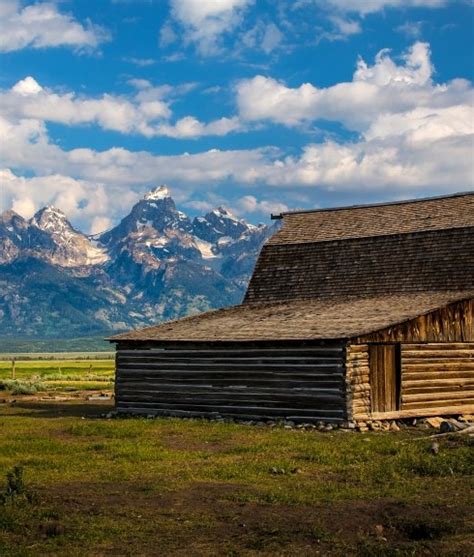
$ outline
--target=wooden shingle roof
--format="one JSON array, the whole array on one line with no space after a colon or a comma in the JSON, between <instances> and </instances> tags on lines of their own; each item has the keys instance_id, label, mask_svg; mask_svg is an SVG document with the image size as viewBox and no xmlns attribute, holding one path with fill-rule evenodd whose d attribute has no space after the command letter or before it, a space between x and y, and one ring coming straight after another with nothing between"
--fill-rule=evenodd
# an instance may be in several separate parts
<instances>
[{"instance_id":1,"label":"wooden shingle roof","mask_svg":"<svg viewBox=\"0 0 474 557\"><path fill-rule=\"evenodd\" d=\"M263 246L245 296L245 303L275 303L301 299L320 298L338 298L348 296L368 297L415 292L474 289L474 227L456 228L423 232L323 242L276 244Z\"/></svg>"},{"instance_id":2,"label":"wooden shingle roof","mask_svg":"<svg viewBox=\"0 0 474 557\"><path fill-rule=\"evenodd\" d=\"M317 242L421 232L474 226L474 192L466 192L443 197L378 204L294 212L282 213L283 227L266 243L269 245Z\"/></svg>"},{"instance_id":3,"label":"wooden shingle roof","mask_svg":"<svg viewBox=\"0 0 474 557\"><path fill-rule=\"evenodd\" d=\"M457 301L474 298L474 289L468 291L411 293L361 298L353 297L335 300L327 299L310 300L276 304L246 304L209 312L116 336L108 340L115 341L249 341L282 340L333 339L350 338L377 331L414 318Z\"/></svg>"}]
</instances>

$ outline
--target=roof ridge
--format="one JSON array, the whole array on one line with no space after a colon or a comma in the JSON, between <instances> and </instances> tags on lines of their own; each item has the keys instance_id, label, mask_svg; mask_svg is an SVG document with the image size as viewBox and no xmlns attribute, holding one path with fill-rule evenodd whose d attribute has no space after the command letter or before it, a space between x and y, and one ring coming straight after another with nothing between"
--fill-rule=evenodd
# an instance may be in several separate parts
<instances>
[{"instance_id":1,"label":"roof ridge","mask_svg":"<svg viewBox=\"0 0 474 557\"><path fill-rule=\"evenodd\" d=\"M357 241L366 239L381 238L393 238L399 236L403 236L423 234L438 233L441 231L450 230L458 230L473 229L474 225L461 224L457 226L453 225L448 227L435 229L431 228L399 232L373 234L369 234L358 236L353 236L332 238L313 240L300 240L293 242L289 242L288 240L278 241L278 237L276 233L266 245L271 246L293 245L296 244L314 244L338 242L342 242Z\"/></svg>"},{"instance_id":2,"label":"roof ridge","mask_svg":"<svg viewBox=\"0 0 474 557\"><path fill-rule=\"evenodd\" d=\"M271 214L271 219L276 220L280 219L287 215L295 215L293 214L328 212L347 210L360 209L375 207L398 205L412 204L421 202L432 201L447 199L459 197L474 196L474 191L466 191L462 192L457 192L453 194L410 199L382 202L364 204L348 205L333 207L311 209L288 211L277 214Z\"/></svg>"}]
</instances>

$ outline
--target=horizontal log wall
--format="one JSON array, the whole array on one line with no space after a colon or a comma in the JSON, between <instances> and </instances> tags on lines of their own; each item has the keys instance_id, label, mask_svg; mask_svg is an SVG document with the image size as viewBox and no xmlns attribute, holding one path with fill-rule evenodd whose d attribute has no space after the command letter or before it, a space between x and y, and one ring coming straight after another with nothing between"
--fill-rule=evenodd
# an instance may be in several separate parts
<instances>
[{"instance_id":1,"label":"horizontal log wall","mask_svg":"<svg viewBox=\"0 0 474 557\"><path fill-rule=\"evenodd\" d=\"M430 344L402 344L401 349L402 375L401 411L436 409L436 413L441 413L443 409L449 408L451 414L453 408L458 408L460 412L474 405L474 343L434 343Z\"/></svg>"},{"instance_id":2,"label":"horizontal log wall","mask_svg":"<svg viewBox=\"0 0 474 557\"><path fill-rule=\"evenodd\" d=\"M371 410L371 393L369 367L369 348L367 344L361 345L348 345L346 355L346 374L347 396L347 406L348 418L356 420L367 416Z\"/></svg>"},{"instance_id":3,"label":"horizontal log wall","mask_svg":"<svg viewBox=\"0 0 474 557\"><path fill-rule=\"evenodd\" d=\"M340 343L327 346L298 347L279 344L279 348L251 346L176 346L153 348L117 346L116 407L119 412L185 416L198 416L209 417L218 416L254 419L290 419L296 421L311 422L319 420L340 421L346 418L344 366L344 346Z\"/></svg>"},{"instance_id":4,"label":"horizontal log wall","mask_svg":"<svg viewBox=\"0 0 474 557\"><path fill-rule=\"evenodd\" d=\"M404 418L420 416L459 414L474 412L474 343L401 343L401 407L399 411L385 412L371 412L371 397L369 344L347 345L346 379L347 393L348 417L355 420Z\"/></svg>"}]
</instances>

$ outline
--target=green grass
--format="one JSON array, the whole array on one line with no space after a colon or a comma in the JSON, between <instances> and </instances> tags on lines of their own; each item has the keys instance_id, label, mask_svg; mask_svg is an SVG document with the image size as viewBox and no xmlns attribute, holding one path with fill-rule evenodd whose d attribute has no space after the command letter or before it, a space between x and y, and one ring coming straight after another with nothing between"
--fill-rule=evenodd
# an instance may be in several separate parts
<instances>
[{"instance_id":1,"label":"green grass","mask_svg":"<svg viewBox=\"0 0 474 557\"><path fill-rule=\"evenodd\" d=\"M34 394L40 391L55 391L59 392L66 391L83 390L112 389L115 369L114 359L87 360L83 359L73 360L68 359L60 360L50 359L52 360L43 359L39 360L19 360L15 362L15 380L12 376L12 361L0 361L0 389L11 390L13 394Z\"/></svg>"},{"instance_id":2,"label":"green grass","mask_svg":"<svg viewBox=\"0 0 474 557\"><path fill-rule=\"evenodd\" d=\"M414 440L421 432L356 434L337 431L329 433L174 419L126 419L106 420L92 416L107 411L108 405L26 403L1 409L0 482L15 465L23 468L25 485L36 495L31 501L10 502L0 513L0 555L137 555L315 555L316 549L323 555L467 555L473 550L470 540L474 454L471 440L457 436L440 441L440 453L434 456L429 450L431 440Z\"/></svg>"}]
</instances>

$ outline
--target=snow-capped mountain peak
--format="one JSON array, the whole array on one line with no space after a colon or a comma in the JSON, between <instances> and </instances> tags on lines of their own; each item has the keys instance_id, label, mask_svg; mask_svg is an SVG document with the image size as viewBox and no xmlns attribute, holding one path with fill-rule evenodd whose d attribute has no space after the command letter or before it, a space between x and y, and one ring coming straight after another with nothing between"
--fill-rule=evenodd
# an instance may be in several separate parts
<instances>
[{"instance_id":1,"label":"snow-capped mountain peak","mask_svg":"<svg viewBox=\"0 0 474 557\"><path fill-rule=\"evenodd\" d=\"M48 205L39 210L29 221L32 233L35 229L38 232L45 233L52 243L35 254L52 263L64 267L77 267L101 264L108 260L108 256L104 250L93 243L90 238L73 228L63 211L52 205Z\"/></svg>"},{"instance_id":2,"label":"snow-capped mountain peak","mask_svg":"<svg viewBox=\"0 0 474 557\"><path fill-rule=\"evenodd\" d=\"M76 233L63 211L51 205L48 205L39 210L30 220L30 224L44 231L54 235L69 236Z\"/></svg>"},{"instance_id":3,"label":"snow-capped mountain peak","mask_svg":"<svg viewBox=\"0 0 474 557\"><path fill-rule=\"evenodd\" d=\"M149 192L137 202L119 224L103 234L87 236L72 226L62 211L52 206L45 207L28 220L10 211L0 214L0 313L8 317L0 320L0 334L63 335L65 330L88 334L92 331L144 326L160 319L173 319L189 313L238 303L241 299L260 248L273 229L267 226L255 227L236 217L227 208L219 207L192 220L177 208L168 188L162 185ZM44 289L45 276L49 278Z\"/></svg>"},{"instance_id":4,"label":"snow-capped mountain peak","mask_svg":"<svg viewBox=\"0 0 474 557\"><path fill-rule=\"evenodd\" d=\"M163 185L157 187L151 190L145 194L143 199L147 201L153 201L165 199L171 197L171 195L169 187L163 184Z\"/></svg>"}]
</instances>

